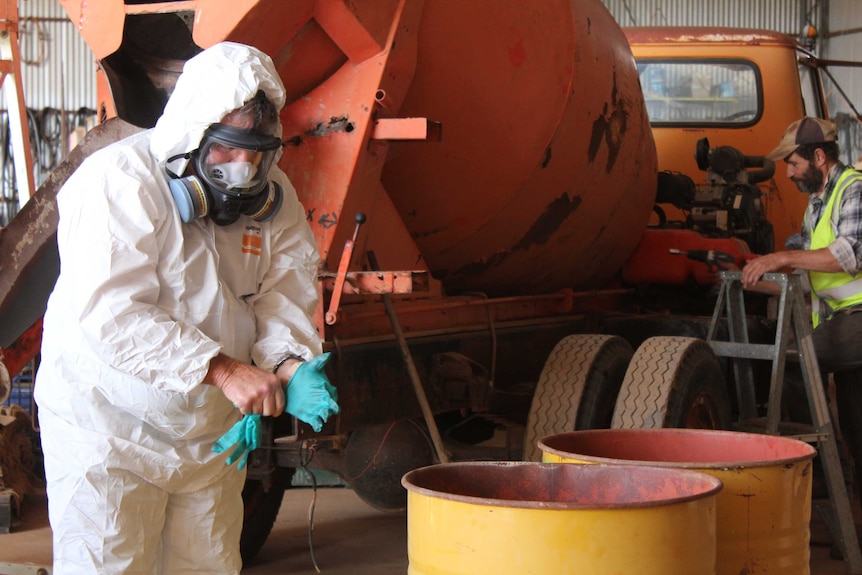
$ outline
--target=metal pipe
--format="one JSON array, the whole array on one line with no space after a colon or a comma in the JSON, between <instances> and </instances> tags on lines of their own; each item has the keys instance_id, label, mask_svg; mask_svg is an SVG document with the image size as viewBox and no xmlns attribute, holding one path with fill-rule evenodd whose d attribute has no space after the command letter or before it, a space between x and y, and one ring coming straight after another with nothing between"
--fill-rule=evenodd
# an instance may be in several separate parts
<instances>
[{"instance_id":1,"label":"metal pipe","mask_svg":"<svg viewBox=\"0 0 862 575\"><path fill-rule=\"evenodd\" d=\"M414 391L418 401L434 447L440 463L448 463L450 459L448 454L445 450L441 436L426 396L425 391L414 363L408 344L401 328L389 294L382 294L381 296L403 359L407 368ZM367 251L367 257L373 271L379 271L379 266L373 251Z\"/></svg>"},{"instance_id":2,"label":"metal pipe","mask_svg":"<svg viewBox=\"0 0 862 575\"><path fill-rule=\"evenodd\" d=\"M431 312L461 308L500 306L512 304L519 304L528 305L535 302L553 301L558 300L564 304L568 300L574 300L632 295L637 291L631 288L618 288L620 289L596 290L578 292L563 290L548 294L503 297L497 298L484 298L462 299L458 296L449 296L443 299L424 299L405 302L401 307L408 312ZM379 315L376 311L363 311L355 312L351 311L350 320L356 320ZM564 309L558 313L568 313Z\"/></svg>"}]
</instances>

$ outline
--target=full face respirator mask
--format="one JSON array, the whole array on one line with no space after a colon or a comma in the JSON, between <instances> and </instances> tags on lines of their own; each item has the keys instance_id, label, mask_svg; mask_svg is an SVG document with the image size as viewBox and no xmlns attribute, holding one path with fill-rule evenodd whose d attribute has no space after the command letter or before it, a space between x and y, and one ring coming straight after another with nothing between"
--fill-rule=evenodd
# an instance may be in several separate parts
<instances>
[{"instance_id":1,"label":"full face respirator mask","mask_svg":"<svg viewBox=\"0 0 862 575\"><path fill-rule=\"evenodd\" d=\"M187 223L206 216L210 217L215 224L223 226L233 223L242 215L247 215L259 222L265 222L273 218L281 207L283 200L282 189L278 184L266 178L282 143L279 138L224 124L212 124L205 132L198 149L168 158L167 165L181 158L191 160L195 174L181 177L166 168L169 178L169 186L182 220Z\"/></svg>"}]
</instances>

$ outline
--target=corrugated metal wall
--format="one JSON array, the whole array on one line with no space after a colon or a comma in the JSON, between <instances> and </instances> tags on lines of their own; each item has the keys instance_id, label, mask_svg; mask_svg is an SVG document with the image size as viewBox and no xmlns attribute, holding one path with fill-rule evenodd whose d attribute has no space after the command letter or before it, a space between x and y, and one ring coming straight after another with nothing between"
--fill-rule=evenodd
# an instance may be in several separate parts
<instances>
[{"instance_id":1,"label":"corrugated metal wall","mask_svg":"<svg viewBox=\"0 0 862 575\"><path fill-rule=\"evenodd\" d=\"M95 70L94 57L73 24L67 17L58 0L19 0L19 39L22 61L22 75L27 106L38 110L47 107L75 111L82 107L94 108L96 101Z\"/></svg>"},{"instance_id":2,"label":"corrugated metal wall","mask_svg":"<svg viewBox=\"0 0 862 575\"><path fill-rule=\"evenodd\" d=\"M858 112L862 110L862 68L852 68L832 67L831 72L835 80L835 85L830 85L829 96L829 104L830 114L839 126L841 147L850 153L849 161L858 162L862 157L862 127L856 117ZM834 0L829 4L828 17L828 26L823 31L823 48L821 56L831 59L857 61L862 60L862 3L857 0Z\"/></svg>"},{"instance_id":3,"label":"corrugated metal wall","mask_svg":"<svg viewBox=\"0 0 862 575\"><path fill-rule=\"evenodd\" d=\"M621 26L721 26L762 28L775 30L794 35L799 34L807 23L816 26L818 17L817 0L774 0L764 1L742 0L602 0Z\"/></svg>"},{"instance_id":4,"label":"corrugated metal wall","mask_svg":"<svg viewBox=\"0 0 862 575\"><path fill-rule=\"evenodd\" d=\"M68 153L67 135L77 126L90 127L95 124L96 89L94 57L57 0L19 0L19 36L21 79L28 115L35 184L40 185L51 171ZM11 91L5 82L0 92L0 209L0 226L5 226L18 210L18 197L9 142L5 135L7 131L6 99Z\"/></svg>"}]
</instances>

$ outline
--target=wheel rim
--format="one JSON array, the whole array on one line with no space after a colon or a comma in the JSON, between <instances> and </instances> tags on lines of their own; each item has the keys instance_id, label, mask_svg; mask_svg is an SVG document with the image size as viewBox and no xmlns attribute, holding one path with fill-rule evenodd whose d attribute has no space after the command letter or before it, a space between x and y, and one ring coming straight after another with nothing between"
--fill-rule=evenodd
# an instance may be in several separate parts
<instances>
[{"instance_id":1,"label":"wheel rim","mask_svg":"<svg viewBox=\"0 0 862 575\"><path fill-rule=\"evenodd\" d=\"M693 401L685 421L685 427L692 429L721 429L721 424L718 409L714 398L708 394L700 394Z\"/></svg>"}]
</instances>

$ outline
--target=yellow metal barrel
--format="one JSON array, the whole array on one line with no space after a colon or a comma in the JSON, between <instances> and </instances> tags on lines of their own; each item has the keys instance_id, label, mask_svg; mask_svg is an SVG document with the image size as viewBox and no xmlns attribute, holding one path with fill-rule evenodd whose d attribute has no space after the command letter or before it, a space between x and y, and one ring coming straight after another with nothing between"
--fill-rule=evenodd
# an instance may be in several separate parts
<instances>
[{"instance_id":1,"label":"yellow metal barrel","mask_svg":"<svg viewBox=\"0 0 862 575\"><path fill-rule=\"evenodd\" d=\"M812 460L817 453L813 447L795 439L766 435L724 431L684 429L611 429L578 431L549 436L538 442L545 462L608 464L635 466L647 465L701 471L720 479L725 486L717 498L717 575L805 575L809 573Z\"/></svg>"},{"instance_id":2,"label":"yellow metal barrel","mask_svg":"<svg viewBox=\"0 0 862 575\"><path fill-rule=\"evenodd\" d=\"M595 465L588 466L521 462L473 462L435 465L411 471L401 480L408 493L408 575L547 574L607 575L615 574L662 575L676 574L705 575L715 573L716 494L721 490L721 481L707 474L692 471L633 466Z\"/></svg>"}]
</instances>

